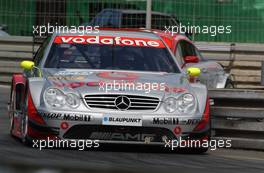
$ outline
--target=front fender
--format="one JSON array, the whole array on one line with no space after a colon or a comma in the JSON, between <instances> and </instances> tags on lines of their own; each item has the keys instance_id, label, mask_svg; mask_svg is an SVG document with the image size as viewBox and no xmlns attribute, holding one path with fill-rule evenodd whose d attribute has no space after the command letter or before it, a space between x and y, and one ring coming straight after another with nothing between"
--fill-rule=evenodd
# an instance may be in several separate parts
<instances>
[{"instance_id":1,"label":"front fender","mask_svg":"<svg viewBox=\"0 0 264 173\"><path fill-rule=\"evenodd\" d=\"M43 87L44 89L45 79L38 77L32 77L34 78L29 78L28 83L30 85L28 85L32 98L33 102L36 107L39 107L40 104L42 99L41 100L42 93Z\"/></svg>"},{"instance_id":2,"label":"front fender","mask_svg":"<svg viewBox=\"0 0 264 173\"><path fill-rule=\"evenodd\" d=\"M199 109L200 113L204 113L206 106L207 102L208 92L206 86L202 84L198 83L191 83L191 84L193 91L195 94L197 98Z\"/></svg>"}]
</instances>

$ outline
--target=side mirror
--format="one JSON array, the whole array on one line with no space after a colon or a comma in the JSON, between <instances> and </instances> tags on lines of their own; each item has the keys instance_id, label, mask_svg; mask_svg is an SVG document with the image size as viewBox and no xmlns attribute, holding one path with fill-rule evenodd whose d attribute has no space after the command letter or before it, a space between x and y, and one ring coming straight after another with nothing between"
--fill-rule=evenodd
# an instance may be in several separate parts
<instances>
[{"instance_id":1,"label":"side mirror","mask_svg":"<svg viewBox=\"0 0 264 173\"><path fill-rule=\"evenodd\" d=\"M190 77L196 77L200 75L201 71L199 68L191 67L187 69L187 72Z\"/></svg>"},{"instance_id":2,"label":"side mirror","mask_svg":"<svg viewBox=\"0 0 264 173\"><path fill-rule=\"evenodd\" d=\"M185 64L190 63L198 63L199 62L199 58L196 56L188 56L184 57Z\"/></svg>"},{"instance_id":3,"label":"side mirror","mask_svg":"<svg viewBox=\"0 0 264 173\"><path fill-rule=\"evenodd\" d=\"M25 60L26 61L22 61L20 64L21 68L23 68L25 70L32 70L33 69L35 65L33 61L29 61Z\"/></svg>"}]
</instances>

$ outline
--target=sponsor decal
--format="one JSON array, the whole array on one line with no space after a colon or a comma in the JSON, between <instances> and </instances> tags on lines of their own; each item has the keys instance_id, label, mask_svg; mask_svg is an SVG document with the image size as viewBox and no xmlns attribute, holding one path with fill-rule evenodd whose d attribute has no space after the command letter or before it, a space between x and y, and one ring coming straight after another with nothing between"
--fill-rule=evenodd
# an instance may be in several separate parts
<instances>
[{"instance_id":1,"label":"sponsor decal","mask_svg":"<svg viewBox=\"0 0 264 173\"><path fill-rule=\"evenodd\" d=\"M126 126L142 126L142 119L140 118L136 118L133 116L127 116L123 117L117 116L111 116L105 115L104 117L103 115L102 124L105 125L109 125Z\"/></svg>"},{"instance_id":2,"label":"sponsor decal","mask_svg":"<svg viewBox=\"0 0 264 173\"><path fill-rule=\"evenodd\" d=\"M172 125L179 124L179 119L177 118L153 118L153 124L157 124L161 125L165 124L163 125Z\"/></svg>"},{"instance_id":3,"label":"sponsor decal","mask_svg":"<svg viewBox=\"0 0 264 173\"><path fill-rule=\"evenodd\" d=\"M134 90L140 91L145 90L147 94L148 93L152 90L156 90L163 91L170 93L181 93L187 91L185 88L179 87L175 87L166 85L166 83L154 83L156 82L151 83L143 82L144 83L138 82L134 82L139 79L140 76L138 74L125 72L101 72L96 75L101 78L113 80L109 82L107 81L100 80L96 81L82 82L86 77L87 79L87 75L91 74L94 72L89 72L75 71L77 72L71 71L61 71L52 76L48 77L48 79L53 80L53 84L57 87L62 87L77 88L85 86L91 87L100 86L99 90L105 90L103 91L114 90L121 90L119 91ZM66 81L60 82L60 80L77 80L76 82Z\"/></svg>"},{"instance_id":4,"label":"sponsor decal","mask_svg":"<svg viewBox=\"0 0 264 173\"><path fill-rule=\"evenodd\" d=\"M77 76L70 75L66 76L56 75L54 76L48 76L48 80L56 80L54 81L59 80L57 81L64 80L83 80L87 77L86 76L76 75Z\"/></svg>"},{"instance_id":5,"label":"sponsor decal","mask_svg":"<svg viewBox=\"0 0 264 173\"><path fill-rule=\"evenodd\" d=\"M153 124L162 125L193 125L197 124L202 120L200 119L181 119L173 117L157 117L153 118Z\"/></svg>"},{"instance_id":6,"label":"sponsor decal","mask_svg":"<svg viewBox=\"0 0 264 173\"><path fill-rule=\"evenodd\" d=\"M124 133L120 133L102 132L93 132L92 134L91 132L90 139L111 140L115 140L130 141L144 141L145 143L149 143L155 139L156 135L154 134L150 134L140 133L136 134Z\"/></svg>"},{"instance_id":7,"label":"sponsor decal","mask_svg":"<svg viewBox=\"0 0 264 173\"><path fill-rule=\"evenodd\" d=\"M75 88L83 87L84 86L93 87L97 87L102 85L103 84L105 83L102 81L98 81L82 82L66 82L68 83L64 82L56 81L52 81L52 82L54 86L62 88L63 87Z\"/></svg>"},{"instance_id":8,"label":"sponsor decal","mask_svg":"<svg viewBox=\"0 0 264 173\"><path fill-rule=\"evenodd\" d=\"M165 46L162 42L161 40L150 39L140 38L121 37L105 36L56 36L54 43L59 44L97 44L108 45L127 46L147 47L158 48L164 48Z\"/></svg>"},{"instance_id":9,"label":"sponsor decal","mask_svg":"<svg viewBox=\"0 0 264 173\"><path fill-rule=\"evenodd\" d=\"M184 121L186 125L194 125L198 124L201 120L202 119L187 119L187 121Z\"/></svg>"},{"instance_id":10,"label":"sponsor decal","mask_svg":"<svg viewBox=\"0 0 264 173\"><path fill-rule=\"evenodd\" d=\"M39 113L44 119L51 120L57 120L74 121L83 121L87 122L91 121L91 117L90 115L80 114L64 113L59 113L43 112L39 112Z\"/></svg>"},{"instance_id":11,"label":"sponsor decal","mask_svg":"<svg viewBox=\"0 0 264 173\"><path fill-rule=\"evenodd\" d=\"M97 74L97 76L102 78L114 80L124 80L133 81L137 79L138 79L139 76L138 75L134 73L120 72L101 72Z\"/></svg>"},{"instance_id":12,"label":"sponsor decal","mask_svg":"<svg viewBox=\"0 0 264 173\"><path fill-rule=\"evenodd\" d=\"M156 90L160 91L164 91L170 93L181 93L187 91L185 88L171 87L168 86L163 83L147 83L131 82L119 81L121 82L116 81L110 82L106 82L101 80L97 81L81 82L62 82L54 80L53 79L53 84L57 87L62 87L77 88L85 86L92 87L99 87L99 90L107 91L110 90L119 90L123 91L128 90L134 90L138 91L145 90L147 94L148 93L149 93L151 89L156 91ZM67 79L67 78L64 80L82 80L77 78L79 77L73 77L72 79L70 78ZM114 89L117 88L119 89Z\"/></svg>"},{"instance_id":13,"label":"sponsor decal","mask_svg":"<svg viewBox=\"0 0 264 173\"><path fill-rule=\"evenodd\" d=\"M172 93L181 93L187 91L185 88L173 87L165 86L165 92Z\"/></svg>"},{"instance_id":14,"label":"sponsor decal","mask_svg":"<svg viewBox=\"0 0 264 173\"><path fill-rule=\"evenodd\" d=\"M64 76L72 75L76 75L85 76L93 74L95 72L91 72L87 71L89 72L85 71L60 71L54 74L55 76L58 75L64 75L62 76L66 75Z\"/></svg>"},{"instance_id":15,"label":"sponsor decal","mask_svg":"<svg viewBox=\"0 0 264 173\"><path fill-rule=\"evenodd\" d=\"M72 89L77 88L84 86L85 86L85 82L73 82L67 83L55 81L53 81L53 85L57 87L62 87L60 88L65 87L74 88Z\"/></svg>"}]
</instances>

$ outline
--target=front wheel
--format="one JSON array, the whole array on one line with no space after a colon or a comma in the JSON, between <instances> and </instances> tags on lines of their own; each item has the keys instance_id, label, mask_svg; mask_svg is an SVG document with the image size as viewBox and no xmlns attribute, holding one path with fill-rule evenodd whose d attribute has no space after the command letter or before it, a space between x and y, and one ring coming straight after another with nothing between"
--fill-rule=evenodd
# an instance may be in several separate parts
<instances>
[{"instance_id":1,"label":"front wheel","mask_svg":"<svg viewBox=\"0 0 264 173\"><path fill-rule=\"evenodd\" d=\"M9 105L9 113L8 111L9 117L9 129L10 135L14 137L15 136L14 133L14 117L17 116L17 112L15 110L15 99L16 97L15 92L12 87L11 87ZM13 82L12 81L12 86L13 86Z\"/></svg>"},{"instance_id":2,"label":"front wheel","mask_svg":"<svg viewBox=\"0 0 264 173\"><path fill-rule=\"evenodd\" d=\"M29 125L28 120L28 116L26 115L24 115L22 121L22 128L21 132L22 130L22 135L21 139L22 141L25 145L29 146L33 143L32 142L29 137L28 134L28 129Z\"/></svg>"},{"instance_id":3,"label":"front wheel","mask_svg":"<svg viewBox=\"0 0 264 173\"><path fill-rule=\"evenodd\" d=\"M29 119L27 113L27 106L28 98L26 97L24 104L22 108L23 110L22 112L23 116L22 114L21 130L21 139L24 144L28 146L32 146L32 141L28 134L29 128Z\"/></svg>"}]
</instances>

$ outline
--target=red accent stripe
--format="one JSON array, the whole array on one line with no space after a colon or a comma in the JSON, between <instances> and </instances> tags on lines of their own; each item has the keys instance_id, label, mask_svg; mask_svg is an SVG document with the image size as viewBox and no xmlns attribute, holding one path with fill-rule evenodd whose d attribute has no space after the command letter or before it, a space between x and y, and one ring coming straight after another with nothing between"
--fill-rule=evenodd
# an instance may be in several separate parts
<instances>
[{"instance_id":1,"label":"red accent stripe","mask_svg":"<svg viewBox=\"0 0 264 173\"><path fill-rule=\"evenodd\" d=\"M204 129L209 124L210 116L210 101L208 97L207 100L207 101L204 113L202 119L194 129L193 131L200 131Z\"/></svg>"},{"instance_id":2,"label":"red accent stripe","mask_svg":"<svg viewBox=\"0 0 264 173\"><path fill-rule=\"evenodd\" d=\"M33 102L32 97L29 91L28 96L28 115L29 119L33 120L34 121L39 124L45 125L46 124L42 117L38 114L35 106Z\"/></svg>"}]
</instances>

